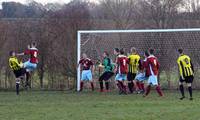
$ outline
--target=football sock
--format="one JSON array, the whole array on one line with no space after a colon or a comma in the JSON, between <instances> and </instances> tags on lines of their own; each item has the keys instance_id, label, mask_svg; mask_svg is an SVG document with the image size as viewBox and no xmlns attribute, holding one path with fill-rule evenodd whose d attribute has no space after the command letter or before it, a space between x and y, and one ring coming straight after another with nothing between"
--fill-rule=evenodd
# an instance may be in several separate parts
<instances>
[{"instance_id":1,"label":"football sock","mask_svg":"<svg viewBox=\"0 0 200 120\"><path fill-rule=\"evenodd\" d=\"M156 87L156 89L157 93L161 96L163 96L163 94L159 85Z\"/></svg>"},{"instance_id":2,"label":"football sock","mask_svg":"<svg viewBox=\"0 0 200 120\"><path fill-rule=\"evenodd\" d=\"M185 97L184 93L184 89L183 85L180 85L179 88L183 98L184 97Z\"/></svg>"},{"instance_id":3,"label":"football sock","mask_svg":"<svg viewBox=\"0 0 200 120\"><path fill-rule=\"evenodd\" d=\"M29 72L26 72L26 78L25 87L28 87L29 85L29 80L30 76Z\"/></svg>"},{"instance_id":4,"label":"football sock","mask_svg":"<svg viewBox=\"0 0 200 120\"><path fill-rule=\"evenodd\" d=\"M126 92L126 87L122 81L120 81L120 86L121 84L122 90L125 94Z\"/></svg>"},{"instance_id":5,"label":"football sock","mask_svg":"<svg viewBox=\"0 0 200 120\"><path fill-rule=\"evenodd\" d=\"M109 82L106 81L105 83L106 89L107 90L109 90Z\"/></svg>"},{"instance_id":6,"label":"football sock","mask_svg":"<svg viewBox=\"0 0 200 120\"><path fill-rule=\"evenodd\" d=\"M140 83L141 89L141 90L145 91L144 84L145 83Z\"/></svg>"},{"instance_id":7,"label":"football sock","mask_svg":"<svg viewBox=\"0 0 200 120\"><path fill-rule=\"evenodd\" d=\"M188 87L188 91L189 91L190 98L192 98L192 87Z\"/></svg>"},{"instance_id":8,"label":"football sock","mask_svg":"<svg viewBox=\"0 0 200 120\"><path fill-rule=\"evenodd\" d=\"M128 83L128 86L130 93L133 93L133 82L129 82L131 83Z\"/></svg>"},{"instance_id":9,"label":"football sock","mask_svg":"<svg viewBox=\"0 0 200 120\"><path fill-rule=\"evenodd\" d=\"M91 83L91 88L93 92L94 90L94 85L92 81Z\"/></svg>"},{"instance_id":10,"label":"football sock","mask_svg":"<svg viewBox=\"0 0 200 120\"><path fill-rule=\"evenodd\" d=\"M145 94L146 96L150 93L151 87L149 84L146 89L146 93Z\"/></svg>"},{"instance_id":11,"label":"football sock","mask_svg":"<svg viewBox=\"0 0 200 120\"><path fill-rule=\"evenodd\" d=\"M19 83L16 83L16 94L19 95Z\"/></svg>"},{"instance_id":12,"label":"football sock","mask_svg":"<svg viewBox=\"0 0 200 120\"><path fill-rule=\"evenodd\" d=\"M122 87L120 81L118 81L117 86L118 87L120 91L122 91Z\"/></svg>"},{"instance_id":13,"label":"football sock","mask_svg":"<svg viewBox=\"0 0 200 120\"><path fill-rule=\"evenodd\" d=\"M139 82L137 80L136 84L139 90L141 90L141 86Z\"/></svg>"},{"instance_id":14,"label":"football sock","mask_svg":"<svg viewBox=\"0 0 200 120\"><path fill-rule=\"evenodd\" d=\"M80 91L84 90L83 89L84 83L82 80L81 82L80 85L81 83L80 87Z\"/></svg>"},{"instance_id":15,"label":"football sock","mask_svg":"<svg viewBox=\"0 0 200 120\"><path fill-rule=\"evenodd\" d=\"M103 89L103 81L99 81L100 87L101 92Z\"/></svg>"}]
</instances>

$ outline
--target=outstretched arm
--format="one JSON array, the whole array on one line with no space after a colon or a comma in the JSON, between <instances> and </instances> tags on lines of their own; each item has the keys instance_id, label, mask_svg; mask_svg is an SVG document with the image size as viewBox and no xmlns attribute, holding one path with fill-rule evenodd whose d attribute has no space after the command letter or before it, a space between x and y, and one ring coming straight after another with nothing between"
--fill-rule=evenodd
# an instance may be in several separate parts
<instances>
[{"instance_id":1,"label":"outstretched arm","mask_svg":"<svg viewBox=\"0 0 200 120\"><path fill-rule=\"evenodd\" d=\"M16 54L17 56L21 56L25 55L24 51L23 53L18 53Z\"/></svg>"}]
</instances>

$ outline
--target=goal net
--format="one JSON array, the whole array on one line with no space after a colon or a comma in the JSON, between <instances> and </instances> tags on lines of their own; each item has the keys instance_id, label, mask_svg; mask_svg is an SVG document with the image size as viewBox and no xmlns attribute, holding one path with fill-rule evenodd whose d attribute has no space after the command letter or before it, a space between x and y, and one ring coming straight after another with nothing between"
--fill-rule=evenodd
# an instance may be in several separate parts
<instances>
[{"instance_id":1,"label":"goal net","mask_svg":"<svg viewBox=\"0 0 200 120\"><path fill-rule=\"evenodd\" d=\"M200 40L199 42L200 34L200 28L194 28L192 29L164 29L142 30L100 30L78 31L77 34L77 40L78 44L77 51L77 60L79 61L82 53L86 53L92 60L95 64L102 60L102 52L107 51L110 55L110 56L114 61L113 48L124 48L127 55L129 54L131 46L136 48L140 56L143 56L144 51L149 50L147 49L151 48L155 49L155 56L158 57L160 63L161 63L160 75L160 79L161 84L166 85L163 87L172 87L177 85L171 83L178 83L178 75L176 61L178 57L177 48L183 48L185 53L190 56L196 69L199 67L200 59ZM80 79L81 72L79 67L77 74L77 90L80 90ZM98 81L98 78L101 73L97 68L95 73L93 77L96 82Z\"/></svg>"}]
</instances>

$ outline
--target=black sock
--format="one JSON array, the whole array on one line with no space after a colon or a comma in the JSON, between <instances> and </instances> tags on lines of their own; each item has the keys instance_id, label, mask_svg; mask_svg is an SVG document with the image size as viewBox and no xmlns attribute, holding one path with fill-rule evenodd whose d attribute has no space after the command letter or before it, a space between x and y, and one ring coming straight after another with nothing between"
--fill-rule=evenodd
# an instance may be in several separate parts
<instances>
[{"instance_id":1,"label":"black sock","mask_svg":"<svg viewBox=\"0 0 200 120\"><path fill-rule=\"evenodd\" d=\"M99 81L100 86L100 90L103 90L103 81Z\"/></svg>"},{"instance_id":2,"label":"black sock","mask_svg":"<svg viewBox=\"0 0 200 120\"><path fill-rule=\"evenodd\" d=\"M133 82L129 83L128 82L128 87L130 92L133 93Z\"/></svg>"},{"instance_id":3,"label":"black sock","mask_svg":"<svg viewBox=\"0 0 200 120\"><path fill-rule=\"evenodd\" d=\"M184 97L185 97L184 93L184 89L183 85L180 85L179 88L183 98Z\"/></svg>"},{"instance_id":4,"label":"black sock","mask_svg":"<svg viewBox=\"0 0 200 120\"><path fill-rule=\"evenodd\" d=\"M109 90L109 82L106 81L105 83L106 89L107 90Z\"/></svg>"},{"instance_id":5,"label":"black sock","mask_svg":"<svg viewBox=\"0 0 200 120\"><path fill-rule=\"evenodd\" d=\"M188 87L189 95L190 93L190 98L192 98L192 87Z\"/></svg>"},{"instance_id":6,"label":"black sock","mask_svg":"<svg viewBox=\"0 0 200 120\"><path fill-rule=\"evenodd\" d=\"M19 95L19 83L16 83L16 94Z\"/></svg>"},{"instance_id":7,"label":"black sock","mask_svg":"<svg viewBox=\"0 0 200 120\"><path fill-rule=\"evenodd\" d=\"M30 75L27 71L26 73L26 78L25 87L28 87L29 85L29 81Z\"/></svg>"}]
</instances>

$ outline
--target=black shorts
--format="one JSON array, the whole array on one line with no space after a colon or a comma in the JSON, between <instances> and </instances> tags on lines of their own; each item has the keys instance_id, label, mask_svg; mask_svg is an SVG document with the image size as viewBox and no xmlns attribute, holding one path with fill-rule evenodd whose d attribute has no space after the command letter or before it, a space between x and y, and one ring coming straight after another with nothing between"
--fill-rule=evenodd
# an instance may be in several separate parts
<instances>
[{"instance_id":1,"label":"black shorts","mask_svg":"<svg viewBox=\"0 0 200 120\"><path fill-rule=\"evenodd\" d=\"M105 80L106 81L110 79L114 74L113 72L105 72L100 76L99 81Z\"/></svg>"},{"instance_id":2,"label":"black shorts","mask_svg":"<svg viewBox=\"0 0 200 120\"><path fill-rule=\"evenodd\" d=\"M194 76L188 76L184 78L186 79L184 81L181 76L180 79L179 81L182 83L182 82L191 83L193 82Z\"/></svg>"},{"instance_id":3,"label":"black shorts","mask_svg":"<svg viewBox=\"0 0 200 120\"><path fill-rule=\"evenodd\" d=\"M128 72L127 77L128 81L131 81L135 79L136 75L136 73L132 73Z\"/></svg>"},{"instance_id":4,"label":"black shorts","mask_svg":"<svg viewBox=\"0 0 200 120\"><path fill-rule=\"evenodd\" d=\"M18 78L22 76L26 73L26 69L22 68L18 70L15 70L13 71L15 75L16 78Z\"/></svg>"}]
</instances>

